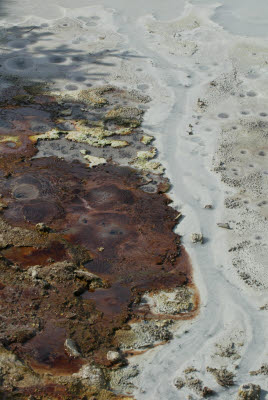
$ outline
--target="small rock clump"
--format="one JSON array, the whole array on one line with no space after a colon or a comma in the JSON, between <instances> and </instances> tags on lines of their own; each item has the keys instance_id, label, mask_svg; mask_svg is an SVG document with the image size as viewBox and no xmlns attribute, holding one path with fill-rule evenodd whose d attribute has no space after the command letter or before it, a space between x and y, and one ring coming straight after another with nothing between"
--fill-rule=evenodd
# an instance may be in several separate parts
<instances>
[{"instance_id":1,"label":"small rock clump","mask_svg":"<svg viewBox=\"0 0 268 400\"><path fill-rule=\"evenodd\" d=\"M237 349L237 345L233 342L232 342L225 345L220 344L216 344L217 350L218 351L214 354L221 357L225 357L232 358L233 360L237 360L241 357L240 356Z\"/></svg>"},{"instance_id":2,"label":"small rock clump","mask_svg":"<svg viewBox=\"0 0 268 400\"><path fill-rule=\"evenodd\" d=\"M207 387L208 386L203 386L203 384L202 380L197 377L196 375L198 371L193 367L188 367L190 368L187 368L183 371L184 375L184 379L180 377L176 379L175 383L174 383L176 388L179 389L183 388L184 386L196 393L201 397L205 398L208 397L212 396L214 394L213 390Z\"/></svg>"},{"instance_id":3,"label":"small rock clump","mask_svg":"<svg viewBox=\"0 0 268 400\"><path fill-rule=\"evenodd\" d=\"M39 223L37 224L36 225L36 229L40 232L46 233L50 232L50 228L46 225L43 223Z\"/></svg>"},{"instance_id":4,"label":"small rock clump","mask_svg":"<svg viewBox=\"0 0 268 400\"><path fill-rule=\"evenodd\" d=\"M191 235L191 241L194 243L201 243L201 244L203 243L203 239L204 239L202 234L200 233L194 233L192 234Z\"/></svg>"},{"instance_id":5,"label":"small rock clump","mask_svg":"<svg viewBox=\"0 0 268 400\"><path fill-rule=\"evenodd\" d=\"M213 205L209 204L207 204L203 207L206 209L213 209Z\"/></svg>"},{"instance_id":6,"label":"small rock clump","mask_svg":"<svg viewBox=\"0 0 268 400\"><path fill-rule=\"evenodd\" d=\"M176 379L174 384L177 389L182 389L180 388L184 387L185 383L183 379L179 377L179 378Z\"/></svg>"},{"instance_id":7,"label":"small rock clump","mask_svg":"<svg viewBox=\"0 0 268 400\"><path fill-rule=\"evenodd\" d=\"M77 346L77 345L72 339L68 338L65 341L64 346L66 351L69 355L69 356L77 358L76 357L81 357L81 354Z\"/></svg>"},{"instance_id":8,"label":"small rock clump","mask_svg":"<svg viewBox=\"0 0 268 400\"><path fill-rule=\"evenodd\" d=\"M227 229L231 229L229 224L227 223L217 223L217 226L221 228Z\"/></svg>"},{"instance_id":9,"label":"small rock clump","mask_svg":"<svg viewBox=\"0 0 268 400\"><path fill-rule=\"evenodd\" d=\"M233 379L235 375L230 371L229 371L225 368L221 368L219 369L215 368L207 367L207 371L211 373L215 378L218 384L224 387L228 387L233 385L234 384L234 380Z\"/></svg>"},{"instance_id":10,"label":"small rock clump","mask_svg":"<svg viewBox=\"0 0 268 400\"><path fill-rule=\"evenodd\" d=\"M121 354L117 351L108 351L107 354L107 360L114 364L121 362L122 360Z\"/></svg>"},{"instance_id":11,"label":"small rock clump","mask_svg":"<svg viewBox=\"0 0 268 400\"><path fill-rule=\"evenodd\" d=\"M93 386L97 388L102 388L105 383L105 379L102 370L98 367L92 364L84 364L78 373L74 373L72 376L75 378L79 378L82 382L84 384L89 386Z\"/></svg>"},{"instance_id":12,"label":"small rock clump","mask_svg":"<svg viewBox=\"0 0 268 400\"><path fill-rule=\"evenodd\" d=\"M131 324L131 329L129 330L122 329L117 331L115 336L116 342L122 349L137 350L142 350L153 347L158 343L162 343L170 340L173 336L171 330L172 320L157 320L155 321L143 321L139 323L135 323Z\"/></svg>"},{"instance_id":13,"label":"small rock clump","mask_svg":"<svg viewBox=\"0 0 268 400\"><path fill-rule=\"evenodd\" d=\"M194 291L187 286L183 286L172 291L162 291L156 292L152 294L145 294L143 298L145 302L150 303L150 309L154 314L171 315L176 315L182 313L193 311L195 307Z\"/></svg>"},{"instance_id":14,"label":"small rock clump","mask_svg":"<svg viewBox=\"0 0 268 400\"><path fill-rule=\"evenodd\" d=\"M268 375L268 364L263 364L259 369L259 370L254 371L250 371L250 375L254 376L255 375Z\"/></svg>"},{"instance_id":15,"label":"small rock clump","mask_svg":"<svg viewBox=\"0 0 268 400\"><path fill-rule=\"evenodd\" d=\"M237 395L237 400L259 400L260 398L261 389L259 385L248 383L249 384L244 384L239 387L238 396Z\"/></svg>"},{"instance_id":16,"label":"small rock clump","mask_svg":"<svg viewBox=\"0 0 268 400\"><path fill-rule=\"evenodd\" d=\"M139 366L135 364L133 365L129 365L122 367L124 368L112 369L110 372L110 386L112 390L121 391L119 392L127 393L131 395L135 387L134 382L135 382L135 378L139 375L140 371L138 367ZM130 399L128 396L125 400Z\"/></svg>"}]
</instances>

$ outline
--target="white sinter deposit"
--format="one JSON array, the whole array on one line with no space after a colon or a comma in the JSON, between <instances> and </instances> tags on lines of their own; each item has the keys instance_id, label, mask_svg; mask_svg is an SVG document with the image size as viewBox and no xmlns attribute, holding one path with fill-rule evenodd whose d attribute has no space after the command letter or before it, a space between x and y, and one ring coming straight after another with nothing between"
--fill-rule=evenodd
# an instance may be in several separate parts
<instances>
[{"instance_id":1,"label":"white sinter deposit","mask_svg":"<svg viewBox=\"0 0 268 400\"><path fill-rule=\"evenodd\" d=\"M97 85L107 84L139 90L151 98L143 125L145 133L156 137L154 144L160 152L159 157L173 186L170 195L185 217L178 227L178 232L183 235L183 242L192 259L195 282L200 291L201 307L199 317L183 325L170 343L148 351L142 356L133 358L130 362L134 384L134 397L139 400L170 400L199 399L204 385L215 391L221 400L236 399L239 385L251 383L260 385L262 389L261 399L267 399L267 378L260 368L268 363L267 334L268 285L267 260L267 231L268 203L267 196L268 162L268 4L266 0L221 0L217 3L210 0L131 1L127 0L17 0L1 6L1 73L53 82L56 91L76 91ZM192 243L191 233L202 232L204 244ZM226 382L235 383L229 387L219 384L219 371L224 371ZM179 390L174 383L179 379ZM249 371L260 371L254 375Z\"/></svg>"}]
</instances>

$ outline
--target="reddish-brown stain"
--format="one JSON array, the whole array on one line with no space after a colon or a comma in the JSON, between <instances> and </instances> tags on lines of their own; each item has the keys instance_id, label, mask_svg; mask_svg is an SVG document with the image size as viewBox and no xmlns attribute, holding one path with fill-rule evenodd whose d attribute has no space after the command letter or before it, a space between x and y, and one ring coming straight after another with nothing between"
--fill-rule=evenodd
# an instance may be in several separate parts
<instances>
[{"instance_id":1,"label":"reddish-brown stain","mask_svg":"<svg viewBox=\"0 0 268 400\"><path fill-rule=\"evenodd\" d=\"M130 288L125 287L119 284L115 284L110 288L100 288L93 291L87 291L82 295L82 299L93 300L96 304L97 309L104 313L105 315L113 317L116 314L122 314L123 308L127 309L129 303L131 298L131 292Z\"/></svg>"},{"instance_id":2,"label":"reddish-brown stain","mask_svg":"<svg viewBox=\"0 0 268 400\"><path fill-rule=\"evenodd\" d=\"M66 339L66 332L64 328L57 327L50 323L48 323L44 330L31 339L23 346L23 350L27 355L27 357L33 370L37 372L51 372L54 376L61 375L69 375L79 371L79 370L84 363L83 359L71 357L67 354L64 347L64 343Z\"/></svg>"},{"instance_id":3,"label":"reddish-brown stain","mask_svg":"<svg viewBox=\"0 0 268 400\"><path fill-rule=\"evenodd\" d=\"M18 355L29 362L33 369L40 372L49 371L55 375L72 373L80 368L82 360L69 358L64 349L64 340L71 336L78 344L84 357L92 356L96 360L104 360L106 351L112 345L114 332L134 316L144 318L134 305L145 291L174 288L192 282L190 262L186 253L180 246L179 236L173 232L176 222L177 212L168 205L169 199L163 194L142 192L143 179L131 168L108 165L90 169L77 162L70 163L54 158L37 159L13 167L12 175L0 177L0 191L7 206L1 214L10 225L36 230L36 223L45 223L60 240L65 240L72 247L79 248L91 254L92 260L84 264L85 268L105 281L105 287L90 290L88 282L75 276L71 267L50 267L50 259L56 261L68 259L67 251L61 242L48 240L50 233L44 235L45 247L12 247L2 251L2 255L7 259L26 268L31 265L44 265L40 271L41 276L35 282L35 286L20 287L14 277L0 293L0 299L5 315L5 324L0 325L0 334Z\"/></svg>"},{"instance_id":4,"label":"reddish-brown stain","mask_svg":"<svg viewBox=\"0 0 268 400\"><path fill-rule=\"evenodd\" d=\"M29 398L50 400L68 400L73 398L72 394L66 389L66 386L58 384L49 383L45 385L38 385L27 387L22 387L8 391L0 392L3 396L3 400L7 400L16 398L17 399L23 399L28 400Z\"/></svg>"},{"instance_id":5,"label":"reddish-brown stain","mask_svg":"<svg viewBox=\"0 0 268 400\"><path fill-rule=\"evenodd\" d=\"M9 172L12 168L13 164L25 159L30 158L36 154L37 150L35 146L35 141L32 140L31 136L41 134L50 130L54 126L51 120L50 113L44 110L38 105L9 106L11 105L1 108L0 140L0 165L2 169Z\"/></svg>"},{"instance_id":6,"label":"reddish-brown stain","mask_svg":"<svg viewBox=\"0 0 268 400\"><path fill-rule=\"evenodd\" d=\"M190 259L173 230L178 220L178 213L168 205L170 200L163 194L169 190L169 181L162 177L156 188L157 193L145 193L141 188L145 183L141 173L130 168L108 164L90 169L76 161L71 163L55 158L31 159L37 152L35 136L50 130L62 123L58 119L61 107L53 97L31 94L27 88L11 88L0 93L2 100L0 130L0 184L1 202L8 207L1 210L1 218L9 225L27 230L8 231L10 244L1 250L0 287L0 342L9 350L17 355L40 379L40 384L27 387L26 382L16 388L11 385L0 392L9 398L59 399L88 398L95 394L80 380L73 385L72 377L66 378L70 385L63 380L53 377L73 375L86 363L95 362L105 368L115 367L107 358L107 351L116 347L115 332L120 329L129 329L128 322L156 318L192 318L198 311L199 298L196 290L194 310L177 316L153 315L149 308L141 308L138 303L143 293L171 289L183 285L193 286ZM81 356L74 358L67 353L64 344L68 337L78 346ZM108 101L119 98L125 94L120 90L112 90ZM98 275L91 283L88 272ZM37 223L45 223L45 230L36 227ZM106 123L106 127L114 128L114 121ZM37 270L27 270L32 266L39 266ZM27 237L24 244L23 231Z\"/></svg>"},{"instance_id":7,"label":"reddish-brown stain","mask_svg":"<svg viewBox=\"0 0 268 400\"><path fill-rule=\"evenodd\" d=\"M4 219L13 225L31 228L42 221L71 243L82 247L92 252L94 260L85 265L88 270L99 275L113 284L117 282L137 290L155 289L163 287L173 287L190 282L189 261L178 256L179 246L179 237L173 231L177 212L168 206L168 200L165 195L144 193L139 187L142 182L135 172L128 168L109 166L101 167L91 170L78 163L71 164L61 160L47 158L34 160L25 168L17 168L11 177L0 182L0 188L8 208L3 211Z\"/></svg>"},{"instance_id":8,"label":"reddish-brown stain","mask_svg":"<svg viewBox=\"0 0 268 400\"><path fill-rule=\"evenodd\" d=\"M60 261L69 260L70 256L67 251L65 247L62 243L56 242L51 242L48 247L43 248L27 247L11 247L7 249L2 251L2 255L6 258L13 263L25 268L36 265L44 265L49 264Z\"/></svg>"}]
</instances>

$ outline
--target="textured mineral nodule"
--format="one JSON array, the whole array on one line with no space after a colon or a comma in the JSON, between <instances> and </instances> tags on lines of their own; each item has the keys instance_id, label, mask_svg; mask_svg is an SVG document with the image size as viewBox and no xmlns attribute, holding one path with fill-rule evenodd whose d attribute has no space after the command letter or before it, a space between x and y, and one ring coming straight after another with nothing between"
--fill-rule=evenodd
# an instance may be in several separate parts
<instances>
[{"instance_id":1,"label":"textured mineral nodule","mask_svg":"<svg viewBox=\"0 0 268 400\"><path fill-rule=\"evenodd\" d=\"M241 385L239 388L237 399L238 400L258 400L260 399L261 389L259 385L249 383L247 384Z\"/></svg>"},{"instance_id":2,"label":"textured mineral nodule","mask_svg":"<svg viewBox=\"0 0 268 400\"><path fill-rule=\"evenodd\" d=\"M144 293L175 288L191 283L190 264L186 254L179 244L179 237L173 231L176 221L177 212L168 206L169 200L164 194L144 192L140 187L144 184L143 179L131 168L108 165L100 165L91 170L78 162L69 163L55 158L40 158L14 166L12 174L0 177L0 192L7 207L1 211L1 216L6 224L16 230L21 229L27 232L32 232L30 238L21 239L20 246L13 245L11 234L2 253L0 279L1 284L0 297L3 318L0 324L0 338L2 343L39 376L48 373L54 377L76 376L91 363L109 366L114 363L106 356L118 346L115 338L116 331L125 327L137 310L137 319L141 313L135 306ZM72 355L69 343L75 343L76 355ZM38 226L46 226L46 230L39 230ZM155 318L153 312L150 318Z\"/></svg>"}]
</instances>

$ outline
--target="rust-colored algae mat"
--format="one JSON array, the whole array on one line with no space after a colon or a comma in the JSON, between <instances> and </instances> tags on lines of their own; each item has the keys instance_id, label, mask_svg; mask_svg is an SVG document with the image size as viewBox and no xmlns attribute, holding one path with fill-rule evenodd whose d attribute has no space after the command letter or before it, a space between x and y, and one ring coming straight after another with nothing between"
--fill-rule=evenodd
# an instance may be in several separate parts
<instances>
[{"instance_id":1,"label":"rust-colored algae mat","mask_svg":"<svg viewBox=\"0 0 268 400\"><path fill-rule=\"evenodd\" d=\"M85 90L76 97L52 96L33 85L26 88L18 87L10 91L1 107L2 118L5 122L0 131L0 191L1 195L0 244L1 251L0 290L1 317L0 321L1 357L6 360L2 389L3 398L34 399L106 399L123 398L127 393L119 394L115 383L127 370L129 355L141 353L148 348L164 343L172 338L172 327L176 322L193 317L198 312L198 295L192 280L190 261L174 229L181 215L169 205L170 201L165 193L169 188L169 182L163 175L164 169L156 159L157 150L150 144L153 138L145 138L141 126L143 112L139 105L150 100L112 87Z\"/></svg>"}]
</instances>

